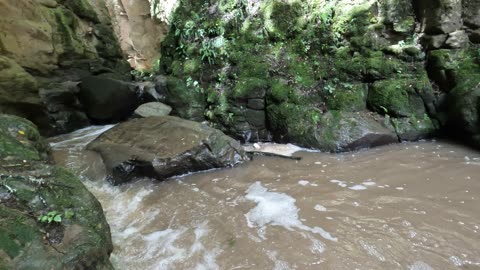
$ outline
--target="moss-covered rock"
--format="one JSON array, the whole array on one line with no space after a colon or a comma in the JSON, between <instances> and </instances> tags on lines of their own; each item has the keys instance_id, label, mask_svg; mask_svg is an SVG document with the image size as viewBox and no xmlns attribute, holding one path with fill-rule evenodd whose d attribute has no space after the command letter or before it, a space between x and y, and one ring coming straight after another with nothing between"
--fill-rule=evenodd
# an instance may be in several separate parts
<instances>
[{"instance_id":1,"label":"moss-covered rock","mask_svg":"<svg viewBox=\"0 0 480 270\"><path fill-rule=\"evenodd\" d=\"M171 77L174 101L191 99L196 104L203 104L200 99L206 100L204 115L213 125L228 133L253 138L247 134L255 134L259 121L247 121L254 118L263 120L263 112L249 111L248 104L250 99L262 100L268 129L277 141L295 142L308 147L316 147L332 150L348 148L346 143L321 144L330 137L320 133L318 126L324 118L329 129L348 134L346 126L349 121L374 129L373 119L383 119L383 115L412 120L422 118L426 113L432 116L436 113L436 97L425 71L424 65L425 55L422 51L415 30L415 12L412 3L404 4L400 1L349 1L337 0L326 2L309 0L305 1L213 1L206 3L184 0L174 14L172 29L164 41L161 72ZM205 94L197 98L190 98L189 87L180 85L189 78L197 82ZM191 117L190 108L180 105L177 115ZM389 136L396 131L387 120ZM339 122L333 115L341 115ZM340 136L330 136L338 140L342 140ZM357 111L362 117L354 116Z\"/></svg>"},{"instance_id":2,"label":"moss-covered rock","mask_svg":"<svg viewBox=\"0 0 480 270\"><path fill-rule=\"evenodd\" d=\"M27 120L16 116L10 115L0 114L0 159L6 160L29 161L39 161L48 159L49 147L45 140L40 135L34 124Z\"/></svg>"},{"instance_id":3,"label":"moss-covered rock","mask_svg":"<svg viewBox=\"0 0 480 270\"><path fill-rule=\"evenodd\" d=\"M388 114L397 117L407 117L413 115L422 115L426 112L424 103L418 92L418 87L422 87L417 81L410 79L390 79L381 81L375 82L369 92L368 97L368 105L375 111L382 114Z\"/></svg>"},{"instance_id":4,"label":"moss-covered rock","mask_svg":"<svg viewBox=\"0 0 480 270\"><path fill-rule=\"evenodd\" d=\"M441 115L441 123L445 126L448 133L455 137L472 142L478 147L480 147L477 139L480 132L480 54L478 49L466 49L462 50L440 50L432 51L429 55L429 74L446 94L443 103L439 104L439 109L447 113Z\"/></svg>"},{"instance_id":5,"label":"moss-covered rock","mask_svg":"<svg viewBox=\"0 0 480 270\"><path fill-rule=\"evenodd\" d=\"M299 105L287 104L284 103L280 105L273 105L268 107L269 121L275 131L276 136L280 136L280 140L292 142L305 147L310 147L333 152L354 150L367 147L372 147L397 142L397 136L395 132L383 124L383 118L378 116L378 119L367 113L351 113L339 111L333 111L323 114L310 108Z\"/></svg>"},{"instance_id":6,"label":"moss-covered rock","mask_svg":"<svg viewBox=\"0 0 480 270\"><path fill-rule=\"evenodd\" d=\"M438 131L438 124L433 120L426 114L418 116L414 115L408 118L392 118L391 121L400 140L405 141L413 141L428 138L434 136Z\"/></svg>"},{"instance_id":7,"label":"moss-covered rock","mask_svg":"<svg viewBox=\"0 0 480 270\"><path fill-rule=\"evenodd\" d=\"M174 113L185 119L190 119L198 121L204 120L204 113L207 106L205 98L204 90L199 85L193 86L194 81L192 84L187 86L187 81L176 77L170 76L167 80L167 89L168 93L167 98L167 103L172 105Z\"/></svg>"},{"instance_id":8,"label":"moss-covered rock","mask_svg":"<svg viewBox=\"0 0 480 270\"><path fill-rule=\"evenodd\" d=\"M346 83L341 84L326 97L326 104L329 110L349 111L352 112L362 111L366 109L366 104L368 92L368 85L359 83L356 84Z\"/></svg>"},{"instance_id":9,"label":"moss-covered rock","mask_svg":"<svg viewBox=\"0 0 480 270\"><path fill-rule=\"evenodd\" d=\"M0 234L0 268L5 269L62 269L66 268L85 269L111 269L109 258L112 248L109 225L107 223L100 204L75 175L64 169L47 164L47 146L32 123L19 117L4 115L0 115L0 141L2 145L0 153ZM49 215L56 217L55 221L41 221L41 217ZM6 139L7 147L3 147Z\"/></svg>"}]
</instances>

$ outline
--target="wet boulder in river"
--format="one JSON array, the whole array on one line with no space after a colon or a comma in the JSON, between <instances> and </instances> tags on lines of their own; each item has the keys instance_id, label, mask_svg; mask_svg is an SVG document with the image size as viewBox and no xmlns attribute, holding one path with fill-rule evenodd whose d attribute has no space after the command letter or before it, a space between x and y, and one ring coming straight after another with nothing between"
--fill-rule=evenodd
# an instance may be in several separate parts
<instances>
[{"instance_id":1,"label":"wet boulder in river","mask_svg":"<svg viewBox=\"0 0 480 270\"><path fill-rule=\"evenodd\" d=\"M147 176L162 180L172 176L209 169L232 166L247 159L239 143L222 132L200 123L186 120L177 117L163 116L134 119L120 124L100 136L88 145L88 149L98 152L103 159L109 174L108 180L115 185L124 183L135 177Z\"/></svg>"}]
</instances>

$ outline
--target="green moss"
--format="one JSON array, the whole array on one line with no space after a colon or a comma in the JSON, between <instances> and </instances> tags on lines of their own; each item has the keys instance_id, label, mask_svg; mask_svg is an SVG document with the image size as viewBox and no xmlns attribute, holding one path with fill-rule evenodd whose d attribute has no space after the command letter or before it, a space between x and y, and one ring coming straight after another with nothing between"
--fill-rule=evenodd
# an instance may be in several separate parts
<instances>
[{"instance_id":1,"label":"green moss","mask_svg":"<svg viewBox=\"0 0 480 270\"><path fill-rule=\"evenodd\" d=\"M96 50L98 51L99 55L107 59L117 59L117 60L122 58L122 53L117 39L111 26L104 24L96 24L94 27L98 38L100 42L96 45Z\"/></svg>"},{"instance_id":2,"label":"green moss","mask_svg":"<svg viewBox=\"0 0 480 270\"><path fill-rule=\"evenodd\" d=\"M207 107L205 94L203 92L187 87L186 83L187 82L183 79L170 76L167 79L167 89L168 93L167 98L167 102L172 105L175 113L181 117L186 119L190 119L200 121L204 121L204 112L206 107Z\"/></svg>"},{"instance_id":3,"label":"green moss","mask_svg":"<svg viewBox=\"0 0 480 270\"><path fill-rule=\"evenodd\" d=\"M438 130L435 124L432 120L426 113L422 115L413 115L408 118L392 118L391 121L394 127L397 134L401 140L417 140L426 138L432 136Z\"/></svg>"},{"instance_id":4,"label":"green moss","mask_svg":"<svg viewBox=\"0 0 480 270\"><path fill-rule=\"evenodd\" d=\"M267 80L254 77L248 77L246 78L242 78L238 80L235 86L233 94L234 98L244 99L255 98L264 98L266 91L269 86L269 84Z\"/></svg>"},{"instance_id":5,"label":"green moss","mask_svg":"<svg viewBox=\"0 0 480 270\"><path fill-rule=\"evenodd\" d=\"M270 89L269 94L268 96L270 101L274 103L279 103L287 101L289 97L289 95L292 91L292 88L285 82L278 80L276 80L272 85Z\"/></svg>"},{"instance_id":6,"label":"green moss","mask_svg":"<svg viewBox=\"0 0 480 270\"><path fill-rule=\"evenodd\" d=\"M53 10L55 17L57 25L57 31L59 32L59 36L61 40L60 44L63 44L64 54L71 56L75 56L84 55L84 47L80 39L76 36L75 31L79 24L76 17L73 12L63 7L59 7Z\"/></svg>"},{"instance_id":7,"label":"green moss","mask_svg":"<svg viewBox=\"0 0 480 270\"><path fill-rule=\"evenodd\" d=\"M289 62L288 66L288 70L297 85L308 88L314 86L318 81L315 77L313 66L309 63L295 54L288 55Z\"/></svg>"},{"instance_id":8,"label":"green moss","mask_svg":"<svg viewBox=\"0 0 480 270\"><path fill-rule=\"evenodd\" d=\"M366 102L368 90L366 84L359 84L343 83L336 88L332 94L327 95L326 100L326 104L328 109L332 110L353 111L351 112L366 110Z\"/></svg>"},{"instance_id":9,"label":"green moss","mask_svg":"<svg viewBox=\"0 0 480 270\"><path fill-rule=\"evenodd\" d=\"M396 79L392 79L375 82L368 95L368 106L379 113L387 114L399 117L411 116L413 114L423 114L425 110L423 102L416 92L416 81L409 79Z\"/></svg>"},{"instance_id":10,"label":"green moss","mask_svg":"<svg viewBox=\"0 0 480 270\"><path fill-rule=\"evenodd\" d=\"M11 159L20 160L25 160L29 161L34 160L45 160L48 156L49 147L39 133L34 124L27 120L19 117L8 115L4 115L0 114L0 159L8 157Z\"/></svg>"},{"instance_id":11,"label":"green moss","mask_svg":"<svg viewBox=\"0 0 480 270\"><path fill-rule=\"evenodd\" d=\"M196 73L200 70L201 66L201 61L198 59L188 59L190 60L186 60L183 64L183 73L192 75Z\"/></svg>"},{"instance_id":12,"label":"green moss","mask_svg":"<svg viewBox=\"0 0 480 270\"><path fill-rule=\"evenodd\" d=\"M321 117L321 113L313 107L299 105L285 102L277 105L271 105L267 107L267 114L270 128L278 138L276 139L285 140L295 143L302 146L315 147L318 143L316 137L316 133L317 125Z\"/></svg>"},{"instance_id":13,"label":"green moss","mask_svg":"<svg viewBox=\"0 0 480 270\"><path fill-rule=\"evenodd\" d=\"M262 9L264 14L264 23L267 30L270 36L277 40L283 40L287 38L291 38L299 29L298 22L299 18L301 15L301 8L300 4L296 2L292 4L269 0L266 0Z\"/></svg>"},{"instance_id":14,"label":"green moss","mask_svg":"<svg viewBox=\"0 0 480 270\"><path fill-rule=\"evenodd\" d=\"M16 257L20 254L22 249L35 239L39 240L41 237L40 232L34 229L35 222L31 219L26 219L24 213L14 209L8 208L3 205L0 205L0 249L2 250L12 259Z\"/></svg>"},{"instance_id":15,"label":"green moss","mask_svg":"<svg viewBox=\"0 0 480 270\"><path fill-rule=\"evenodd\" d=\"M64 1L64 5L65 5L71 9L75 14L82 18L85 18L90 20L96 23L100 22L99 21L98 17L95 11L91 5L87 0L68 0Z\"/></svg>"}]
</instances>

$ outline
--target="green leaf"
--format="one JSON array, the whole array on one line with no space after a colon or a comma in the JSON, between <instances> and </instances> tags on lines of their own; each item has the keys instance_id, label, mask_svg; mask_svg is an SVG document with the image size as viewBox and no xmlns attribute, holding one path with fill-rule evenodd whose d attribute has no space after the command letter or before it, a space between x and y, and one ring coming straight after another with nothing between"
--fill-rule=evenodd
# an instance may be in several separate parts
<instances>
[{"instance_id":1,"label":"green leaf","mask_svg":"<svg viewBox=\"0 0 480 270\"><path fill-rule=\"evenodd\" d=\"M53 220L54 221L59 223L62 222L62 218L61 215L56 215Z\"/></svg>"},{"instance_id":2,"label":"green leaf","mask_svg":"<svg viewBox=\"0 0 480 270\"><path fill-rule=\"evenodd\" d=\"M41 216L39 220L42 222L46 222L48 218L47 216Z\"/></svg>"}]
</instances>

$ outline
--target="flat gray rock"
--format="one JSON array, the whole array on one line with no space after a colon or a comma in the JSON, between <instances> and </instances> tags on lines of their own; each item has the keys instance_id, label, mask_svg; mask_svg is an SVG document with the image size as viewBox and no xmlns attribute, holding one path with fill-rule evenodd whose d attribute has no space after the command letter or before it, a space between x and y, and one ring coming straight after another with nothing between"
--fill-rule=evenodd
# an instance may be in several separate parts
<instances>
[{"instance_id":1,"label":"flat gray rock","mask_svg":"<svg viewBox=\"0 0 480 270\"><path fill-rule=\"evenodd\" d=\"M169 115L172 110L173 109L169 106L160 102L150 102L141 105L134 111L134 115L140 117L162 116L166 116Z\"/></svg>"}]
</instances>

